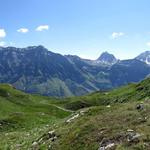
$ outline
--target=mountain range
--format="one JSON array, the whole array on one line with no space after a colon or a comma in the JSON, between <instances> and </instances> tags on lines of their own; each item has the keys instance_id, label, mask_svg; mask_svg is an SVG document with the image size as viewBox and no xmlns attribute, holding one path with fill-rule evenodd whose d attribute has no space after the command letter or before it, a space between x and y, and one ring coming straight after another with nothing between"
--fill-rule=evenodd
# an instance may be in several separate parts
<instances>
[{"instance_id":1,"label":"mountain range","mask_svg":"<svg viewBox=\"0 0 150 150\"><path fill-rule=\"evenodd\" d=\"M0 83L10 83L16 88L23 91L30 93L38 93L44 95L60 97L71 96L77 95L77 96L81 95L95 91L101 90L103 91L127 84L131 82L137 82L150 75L150 52L146 51L133 59L125 60L119 60L113 55L106 52L102 53L98 59L94 60L83 59L77 56L71 55L63 55L52 52L42 46L31 46L26 48L4 47L0 47Z\"/></svg>"}]
</instances>

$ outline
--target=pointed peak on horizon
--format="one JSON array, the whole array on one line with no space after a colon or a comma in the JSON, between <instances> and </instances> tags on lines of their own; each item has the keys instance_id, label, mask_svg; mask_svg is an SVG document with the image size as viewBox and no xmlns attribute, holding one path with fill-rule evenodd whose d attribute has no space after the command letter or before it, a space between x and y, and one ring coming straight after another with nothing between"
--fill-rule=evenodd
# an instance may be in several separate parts
<instances>
[{"instance_id":1,"label":"pointed peak on horizon","mask_svg":"<svg viewBox=\"0 0 150 150\"><path fill-rule=\"evenodd\" d=\"M150 65L150 50L149 52L148 50L140 54L136 57L134 58L137 59L141 61L146 63L146 64Z\"/></svg>"},{"instance_id":2,"label":"pointed peak on horizon","mask_svg":"<svg viewBox=\"0 0 150 150\"><path fill-rule=\"evenodd\" d=\"M105 64L113 64L117 62L117 60L115 56L107 51L106 51L102 53L97 60L98 61Z\"/></svg>"}]
</instances>

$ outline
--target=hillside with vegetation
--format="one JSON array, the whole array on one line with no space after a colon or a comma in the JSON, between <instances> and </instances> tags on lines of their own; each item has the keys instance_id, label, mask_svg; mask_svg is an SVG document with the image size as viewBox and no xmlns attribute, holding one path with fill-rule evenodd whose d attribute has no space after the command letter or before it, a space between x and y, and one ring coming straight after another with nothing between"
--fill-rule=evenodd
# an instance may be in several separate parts
<instances>
[{"instance_id":1,"label":"hillside with vegetation","mask_svg":"<svg viewBox=\"0 0 150 150\"><path fill-rule=\"evenodd\" d=\"M150 135L149 131L150 121L150 77L137 84L132 84L110 91L100 91L85 96L62 99L58 99L36 95L26 94L20 91L16 90L13 86L5 84L0 85L0 133L0 149L17 149L24 150L28 149L39 150L39 149L44 150L50 149L55 150L95 150L135 150L148 150L150 146Z\"/></svg>"},{"instance_id":2,"label":"hillside with vegetation","mask_svg":"<svg viewBox=\"0 0 150 150\"><path fill-rule=\"evenodd\" d=\"M110 91L98 91L94 93L79 97L76 97L66 98L63 102L57 101L58 104L68 109L75 110L76 110L87 107L102 105L106 105L105 106L118 103L123 103L136 101L141 101L149 98L150 94L150 78L146 78L148 79L144 80L137 84L136 83L132 83L122 87L114 89Z\"/></svg>"},{"instance_id":3,"label":"hillside with vegetation","mask_svg":"<svg viewBox=\"0 0 150 150\"><path fill-rule=\"evenodd\" d=\"M35 95L26 94L22 92L17 90L13 87L10 85L9 85L4 84L0 85L0 139L0 149L22 149L22 147L25 149L32 145L32 141L39 136L44 132L51 126L52 126L56 123L60 122L66 117L71 114L70 113L70 112L63 109L61 109L56 106L52 104L54 100L54 97L53 99L46 97Z\"/></svg>"},{"instance_id":4,"label":"hillside with vegetation","mask_svg":"<svg viewBox=\"0 0 150 150\"><path fill-rule=\"evenodd\" d=\"M138 84L131 84L127 86L108 92L97 92L83 97L73 98L66 100L63 106L72 110L77 110L69 119L64 121L64 122L54 129L58 138L56 141L52 142L46 140L45 148L47 145L51 146L51 149L56 150L62 149L69 150L123 150L149 150L150 144L150 134L149 130L150 122L150 78L149 78ZM39 146L44 144L39 142Z\"/></svg>"}]
</instances>

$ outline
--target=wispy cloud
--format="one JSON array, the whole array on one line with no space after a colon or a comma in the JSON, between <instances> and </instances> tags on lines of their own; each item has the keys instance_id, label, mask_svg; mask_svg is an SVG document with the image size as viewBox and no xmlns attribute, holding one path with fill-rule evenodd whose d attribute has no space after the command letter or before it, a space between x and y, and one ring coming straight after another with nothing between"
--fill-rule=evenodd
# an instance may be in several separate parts
<instances>
[{"instance_id":1,"label":"wispy cloud","mask_svg":"<svg viewBox=\"0 0 150 150\"><path fill-rule=\"evenodd\" d=\"M37 27L36 30L37 31L41 31L50 29L49 28L49 26L47 25L41 25Z\"/></svg>"},{"instance_id":2,"label":"wispy cloud","mask_svg":"<svg viewBox=\"0 0 150 150\"><path fill-rule=\"evenodd\" d=\"M0 46L6 46L6 42L4 41L0 41Z\"/></svg>"},{"instance_id":3,"label":"wispy cloud","mask_svg":"<svg viewBox=\"0 0 150 150\"><path fill-rule=\"evenodd\" d=\"M150 42L147 42L146 45L150 47Z\"/></svg>"},{"instance_id":4,"label":"wispy cloud","mask_svg":"<svg viewBox=\"0 0 150 150\"><path fill-rule=\"evenodd\" d=\"M29 29L27 28L21 28L17 30L17 32L24 33L30 32L29 31Z\"/></svg>"},{"instance_id":5,"label":"wispy cloud","mask_svg":"<svg viewBox=\"0 0 150 150\"><path fill-rule=\"evenodd\" d=\"M6 33L4 29L0 29L0 38L2 38L6 37Z\"/></svg>"},{"instance_id":6,"label":"wispy cloud","mask_svg":"<svg viewBox=\"0 0 150 150\"><path fill-rule=\"evenodd\" d=\"M111 35L112 40L113 39L116 39L120 37L125 35L125 33L121 32L113 32Z\"/></svg>"}]
</instances>

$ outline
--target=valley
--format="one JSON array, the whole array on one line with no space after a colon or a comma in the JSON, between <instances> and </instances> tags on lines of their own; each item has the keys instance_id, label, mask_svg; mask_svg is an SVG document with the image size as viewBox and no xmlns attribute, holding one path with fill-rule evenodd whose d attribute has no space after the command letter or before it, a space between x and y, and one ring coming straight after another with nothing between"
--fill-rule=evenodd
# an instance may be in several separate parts
<instances>
[{"instance_id":1,"label":"valley","mask_svg":"<svg viewBox=\"0 0 150 150\"><path fill-rule=\"evenodd\" d=\"M137 84L131 84L106 92L97 92L79 97L73 97L61 99L47 97L43 96L26 94L17 90L12 85L4 84L0 85L0 104L1 102L0 130L1 134L0 139L0 149L21 149L19 150L28 149L57 149L74 150L79 149L84 150L98 150L104 148L122 150L133 149L148 150L150 142L149 137L149 123L150 83L150 77Z\"/></svg>"},{"instance_id":2,"label":"valley","mask_svg":"<svg viewBox=\"0 0 150 150\"><path fill-rule=\"evenodd\" d=\"M150 150L150 22L149 18L150 8L150 0L82 0L0 0L0 95L0 150Z\"/></svg>"}]
</instances>

